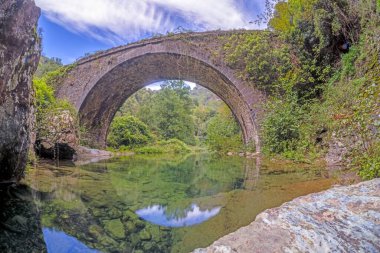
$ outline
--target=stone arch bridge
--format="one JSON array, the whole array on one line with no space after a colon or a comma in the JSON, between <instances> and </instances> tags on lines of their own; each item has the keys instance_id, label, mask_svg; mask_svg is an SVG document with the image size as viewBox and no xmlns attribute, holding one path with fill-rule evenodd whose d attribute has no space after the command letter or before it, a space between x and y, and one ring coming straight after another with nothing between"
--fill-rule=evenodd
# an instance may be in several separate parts
<instances>
[{"instance_id":1,"label":"stone arch bridge","mask_svg":"<svg viewBox=\"0 0 380 253\"><path fill-rule=\"evenodd\" d=\"M143 87L158 81L169 80L184 80L193 82L207 88L218 96L228 105L242 128L244 143L255 143L257 151L260 151L260 144L258 127L264 95L246 81L239 77L240 69L234 69L227 64L225 60L223 47L232 35L246 33L256 33L260 31L236 30L238 31L218 31L198 33L187 33L172 35L149 39L119 47L112 48L78 60L61 81L56 89L56 97L68 99L79 111L80 122L87 128L91 137L91 146L104 149L109 126L115 114L128 97Z\"/></svg>"}]
</instances>

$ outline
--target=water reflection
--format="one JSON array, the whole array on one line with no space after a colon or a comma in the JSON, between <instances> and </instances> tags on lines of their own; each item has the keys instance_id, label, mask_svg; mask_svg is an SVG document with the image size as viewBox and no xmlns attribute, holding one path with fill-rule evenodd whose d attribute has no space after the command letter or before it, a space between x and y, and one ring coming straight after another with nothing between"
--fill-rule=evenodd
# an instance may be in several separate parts
<instances>
[{"instance_id":1,"label":"water reflection","mask_svg":"<svg viewBox=\"0 0 380 253\"><path fill-rule=\"evenodd\" d=\"M28 186L0 190L0 252L91 252L95 249L102 252L189 252L197 248L207 246L217 239L253 221L256 215L265 209L277 206L296 197L328 188L334 181L324 178L323 167L303 168L298 164L282 164L277 161L265 161L260 165L260 159L247 160L239 157L216 157L206 154L192 156L156 157L136 156L109 160L98 163L79 166L65 165L58 168L53 165L45 164L34 169L29 170L24 181Z\"/></svg>"},{"instance_id":2,"label":"water reflection","mask_svg":"<svg viewBox=\"0 0 380 253\"><path fill-rule=\"evenodd\" d=\"M135 213L145 220L158 225L169 227L182 227L195 225L206 221L213 217L219 213L222 207L216 207L211 209L201 210L197 204L192 204L190 208L186 210L178 210L174 213L167 212L167 208L161 205L155 205L145 208L137 210Z\"/></svg>"},{"instance_id":3,"label":"water reflection","mask_svg":"<svg viewBox=\"0 0 380 253\"><path fill-rule=\"evenodd\" d=\"M40 223L41 217L39 209L34 200L37 198L44 199L48 199L45 193L35 191L24 185L16 186L13 185L0 188L0 252L46 252L46 248L43 239L41 225Z\"/></svg>"},{"instance_id":4,"label":"water reflection","mask_svg":"<svg viewBox=\"0 0 380 253\"><path fill-rule=\"evenodd\" d=\"M44 238L48 252L57 253L98 253L99 251L91 249L81 242L74 237L70 236L65 233L61 231L57 231L53 229L47 228L43 228L43 232Z\"/></svg>"}]
</instances>

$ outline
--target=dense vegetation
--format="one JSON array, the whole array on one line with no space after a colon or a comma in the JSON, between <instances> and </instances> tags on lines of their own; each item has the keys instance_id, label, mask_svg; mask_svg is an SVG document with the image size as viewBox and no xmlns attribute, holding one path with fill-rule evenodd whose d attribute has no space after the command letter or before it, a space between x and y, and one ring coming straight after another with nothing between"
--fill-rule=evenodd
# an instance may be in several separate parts
<instances>
[{"instance_id":1,"label":"dense vegetation","mask_svg":"<svg viewBox=\"0 0 380 253\"><path fill-rule=\"evenodd\" d=\"M224 152L228 150L239 150L242 146L242 140L239 126L236 121L229 108L218 98L206 89L201 87L197 86L192 90L185 82L181 81L171 80L163 83L160 90L154 91L147 89L143 89L137 92L130 97L121 108L115 117L111 125L108 137L108 145L117 149L132 149L139 153L155 153L178 152L185 152L190 149L186 145L197 146L206 146L215 151Z\"/></svg>"},{"instance_id":2,"label":"dense vegetation","mask_svg":"<svg viewBox=\"0 0 380 253\"><path fill-rule=\"evenodd\" d=\"M269 11L262 18L267 20L270 32L234 36L225 45L226 59L231 66L246 67L241 76L251 81L268 94L269 99L262 125L262 137L265 152L270 155L279 154L288 158L303 160L323 155L334 142L347 148L344 158L345 162L355 168L360 169L360 175L365 178L380 177L380 149L379 145L380 107L379 95L380 85L380 61L379 57L380 49L380 1L361 0L357 1L349 0L290 0L288 1L267 1L269 6L275 2L274 12Z\"/></svg>"}]
</instances>

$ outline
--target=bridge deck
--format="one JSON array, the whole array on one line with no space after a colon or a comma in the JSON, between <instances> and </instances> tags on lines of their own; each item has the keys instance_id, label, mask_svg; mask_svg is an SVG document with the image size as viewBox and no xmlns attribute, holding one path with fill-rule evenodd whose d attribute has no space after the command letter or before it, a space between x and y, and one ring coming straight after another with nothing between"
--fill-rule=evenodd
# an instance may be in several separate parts
<instances>
[{"instance_id":1,"label":"bridge deck","mask_svg":"<svg viewBox=\"0 0 380 253\"><path fill-rule=\"evenodd\" d=\"M198 37L217 36L222 36L240 34L246 34L256 32L261 32L264 30L230 30L226 31L216 30L217 31L195 32L191 32L172 34L149 38L141 40L131 43L124 45L119 46L106 50L97 52L88 56L83 57L76 61L76 65L81 65L98 59L104 57L121 52L127 50L144 46L151 44L156 44L160 43L164 41L175 40L179 40L185 38L189 39L193 39Z\"/></svg>"}]
</instances>

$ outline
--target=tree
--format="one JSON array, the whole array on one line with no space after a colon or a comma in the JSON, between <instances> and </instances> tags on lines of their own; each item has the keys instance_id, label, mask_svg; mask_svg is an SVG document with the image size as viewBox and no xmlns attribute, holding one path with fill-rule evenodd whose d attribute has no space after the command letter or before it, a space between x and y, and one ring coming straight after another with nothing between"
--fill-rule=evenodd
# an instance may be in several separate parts
<instances>
[{"instance_id":1,"label":"tree","mask_svg":"<svg viewBox=\"0 0 380 253\"><path fill-rule=\"evenodd\" d=\"M149 103L152 98L154 94L154 91L147 89L144 88L133 94L128 98L119 110L116 115L117 116L133 116L138 117L139 114L141 109L145 104Z\"/></svg>"},{"instance_id":2,"label":"tree","mask_svg":"<svg viewBox=\"0 0 380 253\"><path fill-rule=\"evenodd\" d=\"M155 106L152 111L154 115L154 119L153 121L158 130L159 134L165 139L169 139L176 138L183 141L188 144L195 144L194 131L194 124L193 120L191 116L191 110L186 100L181 99L181 98L176 91L169 89L164 89L156 95L155 100Z\"/></svg>"},{"instance_id":3,"label":"tree","mask_svg":"<svg viewBox=\"0 0 380 253\"><path fill-rule=\"evenodd\" d=\"M154 94L149 102L144 104L139 111L138 116L145 123L160 137L166 140L174 138L178 139L192 145L195 144L194 131L194 123L192 117L192 108L193 104L189 95L190 87L182 81L168 81L163 84L161 89Z\"/></svg>"},{"instance_id":4,"label":"tree","mask_svg":"<svg viewBox=\"0 0 380 253\"><path fill-rule=\"evenodd\" d=\"M188 108L186 109L191 109L193 107L193 103L190 97L190 95L191 87L182 80L167 80L169 81L165 81L161 86L162 91L169 90L171 90L175 92L180 98L184 103L184 105Z\"/></svg>"},{"instance_id":5,"label":"tree","mask_svg":"<svg viewBox=\"0 0 380 253\"><path fill-rule=\"evenodd\" d=\"M62 60L59 58L54 57L50 58L43 56L41 56L39 63L38 68L34 76L40 78L47 73L58 69L63 66L62 64Z\"/></svg>"}]
</instances>

